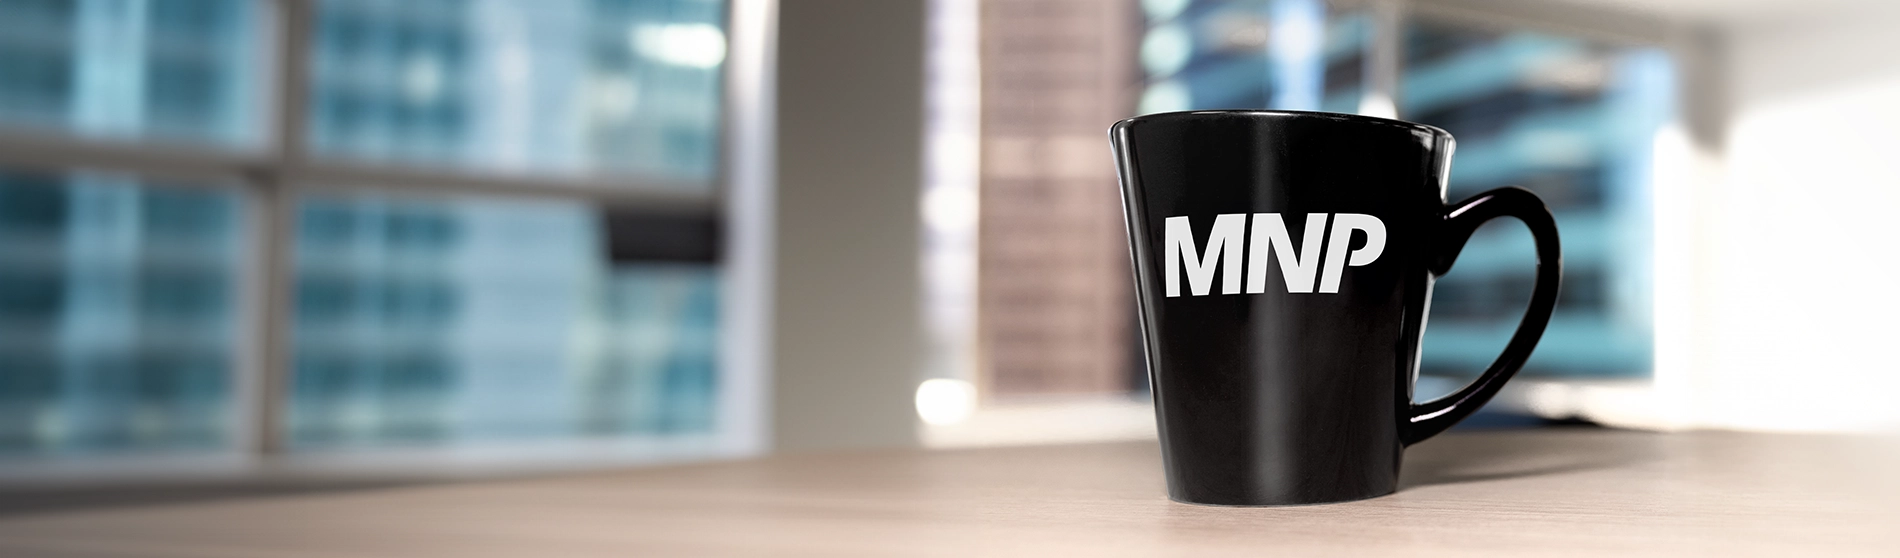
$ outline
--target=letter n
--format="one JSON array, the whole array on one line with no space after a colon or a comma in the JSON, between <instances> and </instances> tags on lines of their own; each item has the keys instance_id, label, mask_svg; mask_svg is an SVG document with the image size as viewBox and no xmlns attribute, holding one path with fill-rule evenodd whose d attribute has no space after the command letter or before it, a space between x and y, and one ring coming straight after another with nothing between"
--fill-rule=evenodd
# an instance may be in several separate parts
<instances>
[{"instance_id":1,"label":"letter n","mask_svg":"<svg viewBox=\"0 0 1900 558\"><path fill-rule=\"evenodd\" d=\"M1268 259L1277 254L1279 265L1288 293L1311 293L1319 270L1321 246L1328 217L1327 213L1309 213L1306 218L1300 248L1295 252L1292 239L1280 213L1257 213L1253 215L1246 291L1250 294L1265 293L1268 271Z\"/></svg>"}]
</instances>

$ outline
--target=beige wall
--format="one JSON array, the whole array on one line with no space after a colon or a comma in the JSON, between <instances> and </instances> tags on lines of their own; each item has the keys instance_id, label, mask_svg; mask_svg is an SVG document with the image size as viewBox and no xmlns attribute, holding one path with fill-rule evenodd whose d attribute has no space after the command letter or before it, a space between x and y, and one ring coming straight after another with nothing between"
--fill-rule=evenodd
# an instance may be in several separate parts
<instances>
[{"instance_id":1,"label":"beige wall","mask_svg":"<svg viewBox=\"0 0 1900 558\"><path fill-rule=\"evenodd\" d=\"M1732 10L1716 5L1678 17L1678 28L1696 30L1687 66L1686 127L1657 138L1656 235L1656 390L1642 397L1603 406L1605 411L1634 418L1626 423L1611 416L1592 417L1628 426L1822 432L1883 430L1900 427L1900 409L1890 399L1900 387L1900 372L1886 350L1900 334L1900 296L1893 257L1900 233L1892 224L1900 206L1900 58L1900 6L1848 1L1808 3L1752 0Z\"/></svg>"},{"instance_id":2,"label":"beige wall","mask_svg":"<svg viewBox=\"0 0 1900 558\"><path fill-rule=\"evenodd\" d=\"M776 451L905 446L917 444L913 399L921 356L919 239L925 1L921 0L784 0L779 7L778 54L777 190L772 435Z\"/></svg>"},{"instance_id":3,"label":"beige wall","mask_svg":"<svg viewBox=\"0 0 1900 558\"><path fill-rule=\"evenodd\" d=\"M1890 400L1900 385L1900 367L1893 363L1889 348L1900 335L1900 282L1895 221L1900 212L1900 57L1900 7L1879 10L1865 7L1726 26L1727 115L1719 175L1700 201L1703 258L1694 277L1701 288L1694 384L1696 413L1704 424L1735 428L1782 430L1856 430L1900 426L1900 407Z\"/></svg>"}]
</instances>

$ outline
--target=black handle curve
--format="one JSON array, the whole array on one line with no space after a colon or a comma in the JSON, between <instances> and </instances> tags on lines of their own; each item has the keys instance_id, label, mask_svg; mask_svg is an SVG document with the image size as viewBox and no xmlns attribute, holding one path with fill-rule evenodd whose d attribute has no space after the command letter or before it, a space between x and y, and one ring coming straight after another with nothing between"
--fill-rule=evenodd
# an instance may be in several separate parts
<instances>
[{"instance_id":1,"label":"black handle curve","mask_svg":"<svg viewBox=\"0 0 1900 558\"><path fill-rule=\"evenodd\" d=\"M1537 256L1536 278L1529 308L1503 352L1483 374L1471 384L1452 394L1421 404L1411 404L1408 421L1400 426L1402 444L1409 446L1438 434L1468 416L1489 401L1524 364L1540 339L1554 310L1562 275L1562 255L1555 221L1545 204L1530 191L1516 187L1506 187L1485 192L1450 207L1443 221L1430 271L1436 276L1447 272L1472 234L1483 223L1496 217L1516 217L1527 225L1534 237Z\"/></svg>"}]
</instances>

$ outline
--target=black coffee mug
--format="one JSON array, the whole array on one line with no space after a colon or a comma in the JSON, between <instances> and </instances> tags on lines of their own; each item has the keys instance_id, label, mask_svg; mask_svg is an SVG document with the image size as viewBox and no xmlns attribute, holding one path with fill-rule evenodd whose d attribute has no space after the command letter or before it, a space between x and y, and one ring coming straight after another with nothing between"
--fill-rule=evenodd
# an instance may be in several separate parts
<instances>
[{"instance_id":1,"label":"black coffee mug","mask_svg":"<svg viewBox=\"0 0 1900 558\"><path fill-rule=\"evenodd\" d=\"M1446 131L1424 125L1356 115L1279 111L1232 110L1154 114L1117 122L1109 131L1118 165L1136 279L1136 293L1170 496L1180 502L1223 505L1292 505L1358 500L1395 492L1403 449L1443 431L1487 402L1526 361L1549 321L1559 290L1561 254L1556 224L1541 199L1521 188L1501 188L1446 206L1445 189L1454 140ZM1522 219L1536 239L1536 280L1528 311L1502 354L1475 382L1451 395L1418 405L1410 400L1434 278L1447 272L1477 226L1503 215Z\"/></svg>"}]
</instances>

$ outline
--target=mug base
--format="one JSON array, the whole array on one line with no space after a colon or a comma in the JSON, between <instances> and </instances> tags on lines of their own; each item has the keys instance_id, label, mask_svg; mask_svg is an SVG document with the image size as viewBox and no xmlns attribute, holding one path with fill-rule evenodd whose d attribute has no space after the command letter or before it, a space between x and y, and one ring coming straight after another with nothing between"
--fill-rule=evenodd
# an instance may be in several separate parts
<instances>
[{"instance_id":1,"label":"mug base","mask_svg":"<svg viewBox=\"0 0 1900 558\"><path fill-rule=\"evenodd\" d=\"M1397 490L1393 489L1379 493L1335 499L1289 501L1235 502L1205 502L1189 500L1170 494L1168 499L1175 503L1198 506L1232 508L1302 507L1353 502L1373 499L1395 494Z\"/></svg>"}]
</instances>

